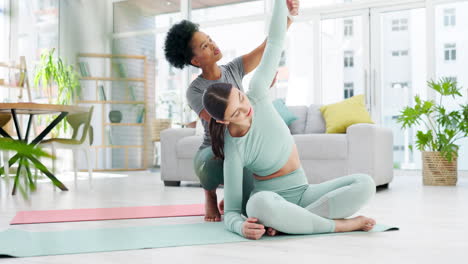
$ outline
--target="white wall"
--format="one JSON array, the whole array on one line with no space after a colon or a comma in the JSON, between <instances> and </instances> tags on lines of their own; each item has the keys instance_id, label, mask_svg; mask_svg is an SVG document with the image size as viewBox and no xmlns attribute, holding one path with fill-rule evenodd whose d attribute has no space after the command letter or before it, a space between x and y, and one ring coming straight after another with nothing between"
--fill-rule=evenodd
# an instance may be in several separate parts
<instances>
[{"instance_id":1,"label":"white wall","mask_svg":"<svg viewBox=\"0 0 468 264\"><path fill-rule=\"evenodd\" d=\"M112 29L112 25L109 21L112 15L112 10L109 10L111 6L107 0L62 0L60 4L60 41L59 49L62 60L67 63L72 65L76 65L76 57L78 53L110 53L110 45ZM95 141L92 145L101 145L100 138L95 135L101 133L102 109L101 105L95 105L92 123L94 130L94 137ZM89 61L91 71L93 76L103 75L105 70L105 64L97 60L95 61ZM72 165L71 151L63 151L62 160L67 161L63 165L63 170L70 170ZM88 81L88 86L82 82L84 93L93 94L95 83ZM78 159L78 167L82 169L86 168L86 162L81 152ZM93 150L92 155L96 155Z\"/></svg>"}]
</instances>

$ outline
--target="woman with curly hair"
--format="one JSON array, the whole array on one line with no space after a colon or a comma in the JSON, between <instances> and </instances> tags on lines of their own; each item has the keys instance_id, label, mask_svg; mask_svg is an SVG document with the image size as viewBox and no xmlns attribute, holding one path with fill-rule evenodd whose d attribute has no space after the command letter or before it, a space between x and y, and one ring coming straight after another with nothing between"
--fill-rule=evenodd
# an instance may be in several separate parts
<instances>
[{"instance_id":1,"label":"woman with curly hair","mask_svg":"<svg viewBox=\"0 0 468 264\"><path fill-rule=\"evenodd\" d=\"M211 144L211 139L209 131L209 122L211 117L204 108L202 102L203 93L210 85L218 83L230 83L243 92L242 80L244 76L254 70L259 64L266 46L267 39L259 46L249 53L236 58L225 65L218 66L217 62L223 57L222 52L210 36L199 30L199 26L185 19L179 23L172 26L167 35L165 42L165 56L171 65L181 69L188 65L200 68L202 72L189 86L186 93L188 103L201 119L205 131L203 142L194 159L194 169L205 191L205 221L222 221L219 209L218 211L216 190L219 185L223 184L223 161L214 159ZM248 170L244 170L244 193L248 194L253 188L252 175ZM297 15L299 7L299 0L281 0L286 2L290 15ZM293 21L289 17L287 23L288 28ZM248 197L244 196L243 210ZM223 208L223 200L220 204L221 211Z\"/></svg>"},{"instance_id":2,"label":"woman with curly hair","mask_svg":"<svg viewBox=\"0 0 468 264\"><path fill-rule=\"evenodd\" d=\"M286 32L286 7L283 1L275 1L266 49L257 70L251 80L247 94L233 87L231 83L220 83L211 85L203 94L203 106L213 118L210 123L210 129L212 140L212 151L224 164L224 187L225 211L224 222L227 229L249 239L260 239L264 234L275 235L278 231L290 234L308 234L338 232L361 230L366 231L371 230L376 223L374 219L362 216L346 219L355 213L372 198L376 190L375 183L370 175L362 174L352 174L318 184L308 184L307 178L302 168L296 145L290 131L274 107L269 98L268 87L274 77L280 58ZM254 173L254 188L246 205L246 213L247 219L243 217L241 206L242 197L245 193L242 187L242 170L246 167Z\"/></svg>"}]
</instances>

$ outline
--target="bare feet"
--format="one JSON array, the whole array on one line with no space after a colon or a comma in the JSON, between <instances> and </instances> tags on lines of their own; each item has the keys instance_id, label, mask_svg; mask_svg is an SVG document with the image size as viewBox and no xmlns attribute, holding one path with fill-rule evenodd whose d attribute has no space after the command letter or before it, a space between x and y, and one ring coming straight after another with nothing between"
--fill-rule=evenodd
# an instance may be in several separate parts
<instances>
[{"instance_id":1,"label":"bare feet","mask_svg":"<svg viewBox=\"0 0 468 264\"><path fill-rule=\"evenodd\" d=\"M224 214L224 198L219 204L219 210L221 214Z\"/></svg>"},{"instance_id":2,"label":"bare feet","mask_svg":"<svg viewBox=\"0 0 468 264\"><path fill-rule=\"evenodd\" d=\"M205 216L204 220L208 222L220 222L221 220L221 215L218 209L217 205L217 201L216 188L215 190L211 190L209 191L205 190Z\"/></svg>"},{"instance_id":3,"label":"bare feet","mask_svg":"<svg viewBox=\"0 0 468 264\"><path fill-rule=\"evenodd\" d=\"M275 236L279 234L281 232L279 232L271 227L267 227L266 234L269 236Z\"/></svg>"},{"instance_id":4,"label":"bare feet","mask_svg":"<svg viewBox=\"0 0 468 264\"><path fill-rule=\"evenodd\" d=\"M376 223L374 219L362 216L358 216L353 218L340 220L334 220L335 222L335 232L345 232L362 230L363 231L368 231L372 229Z\"/></svg>"}]
</instances>

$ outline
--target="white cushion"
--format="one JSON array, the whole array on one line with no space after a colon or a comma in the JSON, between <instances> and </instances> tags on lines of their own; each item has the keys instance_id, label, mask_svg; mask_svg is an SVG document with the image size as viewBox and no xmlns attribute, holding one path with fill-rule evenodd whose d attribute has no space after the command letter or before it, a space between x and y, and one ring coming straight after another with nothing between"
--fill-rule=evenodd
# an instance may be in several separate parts
<instances>
[{"instance_id":1,"label":"white cushion","mask_svg":"<svg viewBox=\"0 0 468 264\"><path fill-rule=\"evenodd\" d=\"M200 118L198 118L196 122L196 126L195 135L203 136L204 134L204 128Z\"/></svg>"},{"instance_id":2,"label":"white cushion","mask_svg":"<svg viewBox=\"0 0 468 264\"><path fill-rule=\"evenodd\" d=\"M304 134L302 135L294 135L293 137L297 146L299 154L301 161L308 160L346 160L348 157L348 148L346 134Z\"/></svg>"},{"instance_id":3,"label":"white cushion","mask_svg":"<svg viewBox=\"0 0 468 264\"><path fill-rule=\"evenodd\" d=\"M305 127L305 134L324 133L325 133L326 130L325 121L322 114L320 110L321 105L317 105L313 104L308 108L307 117L307 119Z\"/></svg>"},{"instance_id":4,"label":"white cushion","mask_svg":"<svg viewBox=\"0 0 468 264\"><path fill-rule=\"evenodd\" d=\"M189 136L181 139L176 143L176 154L178 158L194 158L194 157L202 143L203 137L201 136Z\"/></svg>"},{"instance_id":5,"label":"white cushion","mask_svg":"<svg viewBox=\"0 0 468 264\"><path fill-rule=\"evenodd\" d=\"M304 134L306 122L307 114L307 110L308 110L306 106L288 106L288 108L298 119L292 122L290 126L289 127L292 135L293 134Z\"/></svg>"}]
</instances>

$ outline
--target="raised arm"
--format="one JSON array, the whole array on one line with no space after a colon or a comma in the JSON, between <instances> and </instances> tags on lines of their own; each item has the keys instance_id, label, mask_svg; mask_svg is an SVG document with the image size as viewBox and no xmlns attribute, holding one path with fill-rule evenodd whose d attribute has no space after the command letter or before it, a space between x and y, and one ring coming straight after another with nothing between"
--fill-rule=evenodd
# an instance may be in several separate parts
<instances>
[{"instance_id":1,"label":"raised arm","mask_svg":"<svg viewBox=\"0 0 468 264\"><path fill-rule=\"evenodd\" d=\"M250 82L248 94L255 100L260 100L268 96L268 89L276 73L280 59L286 32L287 14L286 2L281 0L276 0L274 5L273 14L271 20L268 37L265 50L258 68Z\"/></svg>"},{"instance_id":2,"label":"raised arm","mask_svg":"<svg viewBox=\"0 0 468 264\"><path fill-rule=\"evenodd\" d=\"M267 40L266 38L266 40L262 42L262 44L249 53L246 54L242 56L243 63L244 69L245 74L247 74L254 70L259 64L263 55L266 46ZM298 14L299 6L299 0L284 0L286 1L288 10L290 15L294 16ZM288 30L291 24L292 24L292 20L288 17L287 22L287 28Z\"/></svg>"}]
</instances>

